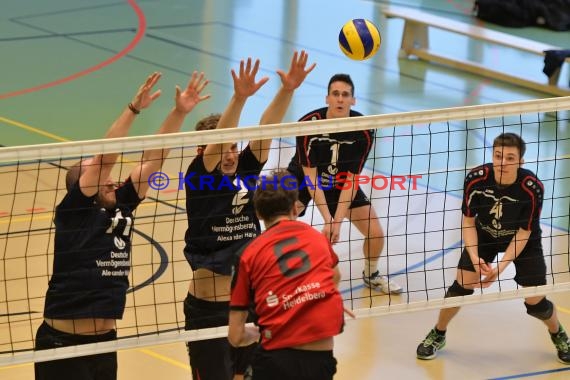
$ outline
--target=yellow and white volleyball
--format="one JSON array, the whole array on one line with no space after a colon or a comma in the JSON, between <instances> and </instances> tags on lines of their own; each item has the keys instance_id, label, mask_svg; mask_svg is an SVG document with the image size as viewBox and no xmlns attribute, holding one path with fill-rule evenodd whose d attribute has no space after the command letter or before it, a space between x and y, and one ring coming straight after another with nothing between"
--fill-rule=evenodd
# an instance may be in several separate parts
<instances>
[{"instance_id":1,"label":"yellow and white volleyball","mask_svg":"<svg viewBox=\"0 0 570 380\"><path fill-rule=\"evenodd\" d=\"M376 54L381 44L381 36L379 31L375 24L368 20L364 19L353 19L346 23L342 28L339 34L339 46L343 53L348 57L354 60L365 60L370 58Z\"/></svg>"}]
</instances>

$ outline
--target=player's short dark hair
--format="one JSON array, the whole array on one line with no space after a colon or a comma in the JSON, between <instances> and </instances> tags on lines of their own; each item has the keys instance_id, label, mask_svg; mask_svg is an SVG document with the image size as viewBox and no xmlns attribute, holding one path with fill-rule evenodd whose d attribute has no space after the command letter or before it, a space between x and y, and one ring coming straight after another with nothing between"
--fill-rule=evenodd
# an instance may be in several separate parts
<instances>
[{"instance_id":1,"label":"player's short dark hair","mask_svg":"<svg viewBox=\"0 0 570 380\"><path fill-rule=\"evenodd\" d=\"M82 161L78 161L70 167L68 169L66 175L66 188L68 192L79 180L81 173L81 167Z\"/></svg>"},{"instance_id":2,"label":"player's short dark hair","mask_svg":"<svg viewBox=\"0 0 570 380\"><path fill-rule=\"evenodd\" d=\"M526 152L526 144L524 140L517 134L513 133L502 133L494 139L493 144L493 148L500 147L513 147L518 148L520 155L521 160Z\"/></svg>"},{"instance_id":3,"label":"player's short dark hair","mask_svg":"<svg viewBox=\"0 0 570 380\"><path fill-rule=\"evenodd\" d=\"M298 186L295 177L286 170L282 169L274 170L270 175L264 177L257 185L253 198L254 207L257 214L260 218L266 221L272 220L279 216L285 216L290 215L295 206L298 199Z\"/></svg>"},{"instance_id":4,"label":"player's short dark hair","mask_svg":"<svg viewBox=\"0 0 570 380\"><path fill-rule=\"evenodd\" d=\"M216 129L220 119L221 118L221 114L212 114L208 116L203 118L196 123L195 130L198 131L211 130ZM201 148L205 148L207 146L203 145L199 147Z\"/></svg>"},{"instance_id":5,"label":"player's short dark hair","mask_svg":"<svg viewBox=\"0 0 570 380\"><path fill-rule=\"evenodd\" d=\"M353 97L355 93L355 89L354 84L349 74L339 73L334 75L330 78L328 86L327 93L330 93L330 90L332 83L337 82L343 82L351 86L352 91L352 95Z\"/></svg>"}]
</instances>

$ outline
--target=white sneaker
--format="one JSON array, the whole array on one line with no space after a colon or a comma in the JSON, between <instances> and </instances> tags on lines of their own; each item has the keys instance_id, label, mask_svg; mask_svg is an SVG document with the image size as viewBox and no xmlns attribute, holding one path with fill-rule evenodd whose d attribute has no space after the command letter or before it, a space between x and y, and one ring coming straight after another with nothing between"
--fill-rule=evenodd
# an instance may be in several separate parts
<instances>
[{"instance_id":1,"label":"white sneaker","mask_svg":"<svg viewBox=\"0 0 570 380\"><path fill-rule=\"evenodd\" d=\"M372 273L370 277L366 277L363 271L363 279L365 286L377 290L381 291L387 294L391 293L394 294L399 294L403 292L403 288L395 282L391 280L386 276L380 276L379 271L375 271L377 272Z\"/></svg>"}]
</instances>

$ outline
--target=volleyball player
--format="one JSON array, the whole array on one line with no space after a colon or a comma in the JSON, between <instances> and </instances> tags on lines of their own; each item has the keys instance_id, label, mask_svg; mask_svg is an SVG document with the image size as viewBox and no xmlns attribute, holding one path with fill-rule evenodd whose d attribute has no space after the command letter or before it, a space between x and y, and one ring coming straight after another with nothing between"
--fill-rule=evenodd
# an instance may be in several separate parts
<instances>
[{"instance_id":1,"label":"volleyball player","mask_svg":"<svg viewBox=\"0 0 570 380\"><path fill-rule=\"evenodd\" d=\"M337 288L340 276L337 266L338 259L327 238L309 225L296 220L297 189L290 184L284 183L290 175L287 171L280 171L263 181L256 189L253 200L256 214L264 222L266 230L243 249L232 283L228 338L231 344L236 347L255 341L261 335L261 345L255 354L252 364L253 380L330 380L336 372L336 361L333 355L333 337L341 332L344 323L342 298ZM253 326L246 326L249 307L253 303L259 331Z\"/></svg>"},{"instance_id":2,"label":"volleyball player","mask_svg":"<svg viewBox=\"0 0 570 380\"><path fill-rule=\"evenodd\" d=\"M473 294L475 288L489 286L496 281L509 264L513 261L516 271L515 281L522 287L546 285L546 270L541 241L540 215L544 194L543 185L533 172L521 167L526 147L524 140L515 133L503 133L494 139L492 162L471 170L465 180L462 210L463 214L463 224L462 233L465 246L459 261L456 280L446 292L446 297L464 296ZM557 351L559 361L565 364L570 364L570 353L568 336L558 319L555 306L544 296L526 297L524 304L529 315L542 321L547 327ZM459 307L441 309L435 326L417 348L417 358L422 359L432 359L436 357L437 351L445 346L445 334L449 323L459 311ZM499 252L504 252L504 256L493 266Z\"/></svg>"},{"instance_id":3,"label":"volleyball player","mask_svg":"<svg viewBox=\"0 0 570 380\"><path fill-rule=\"evenodd\" d=\"M125 306L130 266L131 239L133 228L133 212L145 196L149 187L148 176L160 169L168 152L161 149L144 151L140 162L121 186L117 186L109 177L119 154L113 153L96 155L73 166L68 170L66 178L67 194L55 209L55 241L53 272L46 295L44 313L44 321L37 331L35 346L36 350L107 341L116 339L116 320L122 318ZM35 363L35 376L37 380L60 379L104 380L117 378L117 353L113 352L75 358ZM197 104L210 97L200 95L207 83L203 75L194 72L185 91L176 88L175 105L159 129L158 134L178 132L185 117ZM150 106L161 92L150 93L162 74L154 73L142 85L132 101L106 133L105 138L125 137L136 117L144 109Z\"/></svg>"},{"instance_id":4,"label":"volleyball player","mask_svg":"<svg viewBox=\"0 0 570 380\"><path fill-rule=\"evenodd\" d=\"M288 170L297 177L300 184L307 176L315 186L303 186L299 195L301 216L312 198L324 221L323 233L334 244L339 241L342 222L346 217L364 235L363 250L364 259L363 280L366 286L388 293L402 293L402 287L387 277L379 275L378 261L384 246L384 232L375 211L367 197L354 180L355 176L361 173L373 144L374 130L354 131L296 137L296 152L289 165ZM346 74L335 74L330 78L326 99L327 107L316 109L306 114L298 121L304 121L364 116L351 108L355 103L353 80Z\"/></svg>"},{"instance_id":5,"label":"volleyball player","mask_svg":"<svg viewBox=\"0 0 570 380\"><path fill-rule=\"evenodd\" d=\"M188 295L184 302L186 330L228 325L231 272L237 250L260 232L259 222L253 210L252 198L255 181L268 157L271 140L250 141L240 154L236 143L212 144L199 148L198 154L188 167L185 180L188 227L185 237L186 244L184 253L193 271L193 277L189 285ZM223 380L243 377L250 348L232 350L226 338L189 342L188 349L194 379L209 380ZM239 74L232 71L234 94L222 115L213 115L199 121L196 130L235 128L247 99L258 91L269 78L263 78L256 82L260 62L249 59L240 63ZM284 116L294 92L316 65L307 66L308 55L304 51L294 53L288 73L278 70L282 85L261 118L260 124L280 123ZM240 182L240 177L248 183Z\"/></svg>"}]
</instances>

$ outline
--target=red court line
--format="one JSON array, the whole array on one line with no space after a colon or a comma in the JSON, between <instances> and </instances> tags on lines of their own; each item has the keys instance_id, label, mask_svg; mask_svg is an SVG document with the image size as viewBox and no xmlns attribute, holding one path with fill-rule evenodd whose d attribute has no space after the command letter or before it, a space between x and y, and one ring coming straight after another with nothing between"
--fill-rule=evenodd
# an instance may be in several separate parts
<instances>
[{"instance_id":1,"label":"red court line","mask_svg":"<svg viewBox=\"0 0 570 380\"><path fill-rule=\"evenodd\" d=\"M43 208L39 207L41 208L29 208L24 210L28 212L28 213L32 213L44 211L47 209Z\"/></svg>"},{"instance_id":2,"label":"red court line","mask_svg":"<svg viewBox=\"0 0 570 380\"><path fill-rule=\"evenodd\" d=\"M29 88L15 91L10 93L0 94L0 99L4 99L42 90L48 88L63 84L76 79L101 69L111 64L125 56L136 47L146 32L147 24L145 16L142 10L138 5L135 0L126 0L133 9L137 16L138 20L138 29L136 34L132 41L122 50L120 52L106 60L96 65L71 75L54 81Z\"/></svg>"}]
</instances>

